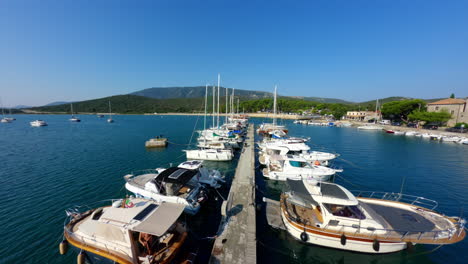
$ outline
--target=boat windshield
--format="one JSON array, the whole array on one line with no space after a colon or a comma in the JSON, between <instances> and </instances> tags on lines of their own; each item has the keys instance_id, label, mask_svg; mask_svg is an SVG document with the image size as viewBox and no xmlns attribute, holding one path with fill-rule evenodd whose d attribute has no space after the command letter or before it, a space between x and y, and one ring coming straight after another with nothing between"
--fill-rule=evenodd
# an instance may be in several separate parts
<instances>
[{"instance_id":1,"label":"boat windshield","mask_svg":"<svg viewBox=\"0 0 468 264\"><path fill-rule=\"evenodd\" d=\"M362 220L365 219L365 215L363 213L358 207L359 206L348 206L333 204L324 204L326 203L322 204L327 208L329 212L336 216L352 218L358 219Z\"/></svg>"},{"instance_id":2,"label":"boat windshield","mask_svg":"<svg viewBox=\"0 0 468 264\"><path fill-rule=\"evenodd\" d=\"M307 162L297 161L290 160L289 162L291 166L299 168L310 168L309 164Z\"/></svg>"},{"instance_id":3,"label":"boat windshield","mask_svg":"<svg viewBox=\"0 0 468 264\"><path fill-rule=\"evenodd\" d=\"M287 155L297 155L301 154L301 151L297 151L289 150L287 153Z\"/></svg>"}]
</instances>

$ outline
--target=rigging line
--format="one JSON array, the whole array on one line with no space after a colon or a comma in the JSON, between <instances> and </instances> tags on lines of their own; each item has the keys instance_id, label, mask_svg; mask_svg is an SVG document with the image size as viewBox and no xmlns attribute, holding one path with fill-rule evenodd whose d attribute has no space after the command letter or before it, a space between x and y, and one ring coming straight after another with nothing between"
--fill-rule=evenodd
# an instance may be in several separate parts
<instances>
[{"instance_id":1,"label":"rigging line","mask_svg":"<svg viewBox=\"0 0 468 264\"><path fill-rule=\"evenodd\" d=\"M221 199L222 197L223 201L226 201L226 199L221 195L217 189L214 189L218 194L220 197Z\"/></svg>"}]
</instances>

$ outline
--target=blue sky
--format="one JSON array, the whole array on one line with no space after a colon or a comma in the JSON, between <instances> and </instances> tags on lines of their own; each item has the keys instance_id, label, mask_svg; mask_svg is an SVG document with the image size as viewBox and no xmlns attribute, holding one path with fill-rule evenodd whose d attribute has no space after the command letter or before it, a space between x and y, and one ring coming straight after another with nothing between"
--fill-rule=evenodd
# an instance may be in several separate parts
<instances>
[{"instance_id":1,"label":"blue sky","mask_svg":"<svg viewBox=\"0 0 468 264\"><path fill-rule=\"evenodd\" d=\"M56 101L74 101L127 93L151 87L203 85L216 82L217 72L222 74L222 85L243 89L269 91L278 83L280 95L313 96L339 98L356 102L391 96L403 96L425 98L447 97L453 92L459 97L468 95L468 1L388 0L348 1L234 1L170 0L148 1L66 1L38 1L6 0L0 2L0 97L5 105L40 105Z\"/></svg>"}]
</instances>

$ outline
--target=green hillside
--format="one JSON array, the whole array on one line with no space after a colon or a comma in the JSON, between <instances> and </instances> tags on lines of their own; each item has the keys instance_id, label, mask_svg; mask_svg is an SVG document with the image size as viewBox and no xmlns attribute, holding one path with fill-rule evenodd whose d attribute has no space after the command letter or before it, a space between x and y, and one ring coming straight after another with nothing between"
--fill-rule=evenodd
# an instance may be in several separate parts
<instances>
[{"instance_id":1,"label":"green hillside","mask_svg":"<svg viewBox=\"0 0 468 264\"><path fill-rule=\"evenodd\" d=\"M160 100L141 96L131 95L119 95L97 99L78 102L73 103L74 111L78 113L105 113L109 112L108 105L109 100L112 105L112 112L124 114L136 114L160 112L160 113L171 112L187 112L200 111L204 102L204 98L181 98ZM30 110L44 112L70 113L70 104L63 104L61 105L47 106L30 108Z\"/></svg>"}]
</instances>

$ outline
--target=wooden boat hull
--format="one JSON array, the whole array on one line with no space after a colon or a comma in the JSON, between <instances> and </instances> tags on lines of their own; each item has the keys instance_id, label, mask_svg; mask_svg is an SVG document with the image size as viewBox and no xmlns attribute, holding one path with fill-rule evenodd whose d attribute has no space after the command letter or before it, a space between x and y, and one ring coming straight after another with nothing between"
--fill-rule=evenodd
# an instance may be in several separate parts
<instances>
[{"instance_id":1,"label":"wooden boat hull","mask_svg":"<svg viewBox=\"0 0 468 264\"><path fill-rule=\"evenodd\" d=\"M410 244L414 244L418 243L425 244L449 244L458 242L464 239L465 235L464 229L459 234L455 234L448 238L442 239L430 239L424 238L420 239L408 237L407 238L399 237L390 237L385 234L360 234L356 232L344 232L340 230L336 230L326 229L311 225L305 224L293 216L289 214L286 208L284 197L281 198L280 205L281 217L287 231L295 238L305 243L345 250L367 253L378 254L395 252L403 250ZM405 203L395 202L403 205ZM449 221L454 221L454 218ZM429 212L430 210L424 209Z\"/></svg>"}]
</instances>

